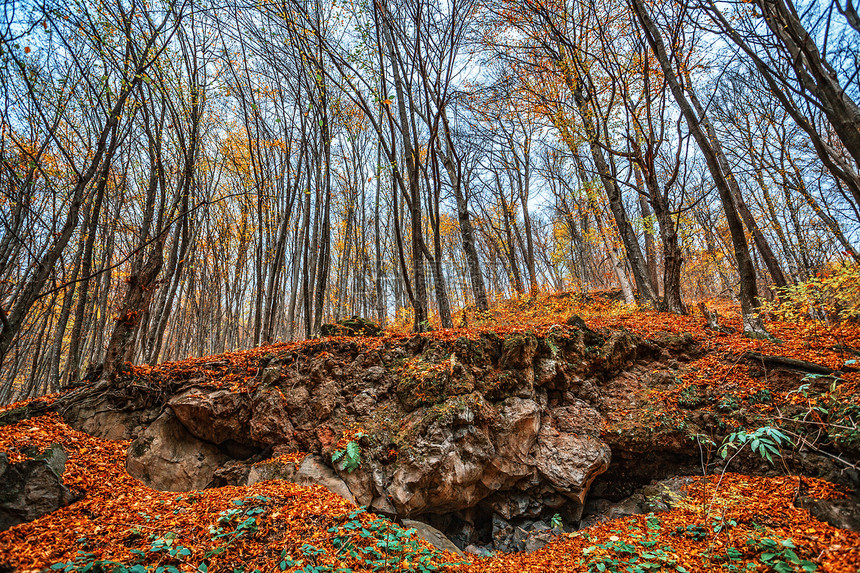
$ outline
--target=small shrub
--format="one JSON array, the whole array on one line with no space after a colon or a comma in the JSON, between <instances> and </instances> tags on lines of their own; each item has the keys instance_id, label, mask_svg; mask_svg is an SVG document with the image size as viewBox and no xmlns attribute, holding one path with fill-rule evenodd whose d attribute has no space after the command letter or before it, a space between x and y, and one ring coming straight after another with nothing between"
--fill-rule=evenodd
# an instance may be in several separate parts
<instances>
[{"instance_id":1,"label":"small shrub","mask_svg":"<svg viewBox=\"0 0 860 573\"><path fill-rule=\"evenodd\" d=\"M846 263L835 265L804 282L778 289L778 297L772 301L764 301L762 309L781 321L798 323L811 320L835 323L860 320L860 265Z\"/></svg>"}]
</instances>

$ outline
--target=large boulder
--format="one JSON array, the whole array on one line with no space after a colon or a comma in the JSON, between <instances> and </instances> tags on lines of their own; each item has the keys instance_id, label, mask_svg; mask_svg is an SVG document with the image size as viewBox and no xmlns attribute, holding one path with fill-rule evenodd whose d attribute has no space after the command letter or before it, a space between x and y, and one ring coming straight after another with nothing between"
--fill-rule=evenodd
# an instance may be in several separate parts
<instances>
[{"instance_id":1,"label":"large boulder","mask_svg":"<svg viewBox=\"0 0 860 573\"><path fill-rule=\"evenodd\" d=\"M276 461L266 463L256 464L251 468L247 481L247 485L252 485L259 482L274 479L279 479L302 485L319 485L355 504L355 499L352 493L343 480L339 478L332 468L328 467L320 455L308 455L298 465L291 462L284 463Z\"/></svg>"},{"instance_id":2,"label":"large boulder","mask_svg":"<svg viewBox=\"0 0 860 573\"><path fill-rule=\"evenodd\" d=\"M815 518L832 526L860 533L860 502L857 498L833 499L817 499L806 496L800 496L796 502L796 506L806 509Z\"/></svg>"},{"instance_id":3,"label":"large boulder","mask_svg":"<svg viewBox=\"0 0 860 573\"><path fill-rule=\"evenodd\" d=\"M164 491L184 491L204 489L212 482L216 471L232 458L222 452L213 444L201 440L190 433L168 407L130 446L127 455L126 466L128 473L150 487Z\"/></svg>"},{"instance_id":4,"label":"large boulder","mask_svg":"<svg viewBox=\"0 0 860 573\"><path fill-rule=\"evenodd\" d=\"M403 527L415 530L418 537L429 543L438 549L451 552L460 556L464 556L463 552L450 540L440 531L430 525L420 521L408 519L403 519L402 522Z\"/></svg>"},{"instance_id":5,"label":"large boulder","mask_svg":"<svg viewBox=\"0 0 860 573\"><path fill-rule=\"evenodd\" d=\"M257 443L274 445L291 444L294 438L294 429L285 407L284 398L280 390L276 388L261 390L254 396L251 407L252 411L250 419L250 437L253 442Z\"/></svg>"},{"instance_id":6,"label":"large boulder","mask_svg":"<svg viewBox=\"0 0 860 573\"><path fill-rule=\"evenodd\" d=\"M18 463L10 464L6 453L0 453L0 531L4 531L12 526L30 521L59 509L72 501L73 497L70 491L64 486L62 477L67 457L61 446L54 443L43 452L30 459Z\"/></svg>"},{"instance_id":7,"label":"large boulder","mask_svg":"<svg viewBox=\"0 0 860 573\"><path fill-rule=\"evenodd\" d=\"M436 424L417 439L407 460L398 463L388 488L388 493L399 515L407 516L420 514L428 511L437 512L453 511L474 506L491 491L480 481L491 459L495 458L495 449L486 430L472 425L458 427Z\"/></svg>"},{"instance_id":8,"label":"large boulder","mask_svg":"<svg viewBox=\"0 0 860 573\"><path fill-rule=\"evenodd\" d=\"M535 457L535 465L542 478L556 491L582 504L593 480L608 468L611 456L610 447L597 437L581 434L575 434L562 431L552 423L554 418L548 417L549 423L544 423L538 436Z\"/></svg>"},{"instance_id":9,"label":"large boulder","mask_svg":"<svg viewBox=\"0 0 860 573\"><path fill-rule=\"evenodd\" d=\"M191 390L170 399L169 404L178 420L191 434L200 439L213 444L222 444L230 440L242 444L248 444L252 442L250 435L251 401L247 394L232 392L226 389L203 393L199 390Z\"/></svg>"}]
</instances>

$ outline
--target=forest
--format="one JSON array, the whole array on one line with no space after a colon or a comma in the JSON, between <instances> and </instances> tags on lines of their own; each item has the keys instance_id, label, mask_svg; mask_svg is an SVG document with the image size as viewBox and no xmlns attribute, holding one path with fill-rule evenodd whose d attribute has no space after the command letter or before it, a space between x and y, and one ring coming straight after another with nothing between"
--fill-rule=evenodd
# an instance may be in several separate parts
<instances>
[{"instance_id":1,"label":"forest","mask_svg":"<svg viewBox=\"0 0 860 573\"><path fill-rule=\"evenodd\" d=\"M852 0L6 0L0 12L0 524L0 573L545 573L857 573L860 561L860 13Z\"/></svg>"},{"instance_id":2,"label":"forest","mask_svg":"<svg viewBox=\"0 0 860 573\"><path fill-rule=\"evenodd\" d=\"M782 289L858 262L860 219L859 17L851 1L676 2L567 0L355 2L57 1L4 3L0 136L0 403L42 395L75 381L115 371L125 362L149 364L316 336L323 324L357 314L406 332L453 327L462 308L485 310L496 300L541 292L619 290L624 301L679 314L690 311L689 302L719 297L740 303L745 330L765 335L757 308Z\"/></svg>"}]
</instances>

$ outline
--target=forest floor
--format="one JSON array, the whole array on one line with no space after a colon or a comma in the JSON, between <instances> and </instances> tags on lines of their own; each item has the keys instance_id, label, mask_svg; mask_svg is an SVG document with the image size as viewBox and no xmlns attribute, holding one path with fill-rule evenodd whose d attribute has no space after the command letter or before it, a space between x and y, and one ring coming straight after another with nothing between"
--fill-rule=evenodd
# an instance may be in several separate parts
<instances>
[{"instance_id":1,"label":"forest floor","mask_svg":"<svg viewBox=\"0 0 860 573\"><path fill-rule=\"evenodd\" d=\"M857 493L820 479L795 476L783 465L785 475L751 476L728 472L692 478L683 500L666 512L625 517L562 535L537 552L462 557L434 549L394 523L361 510L320 486L302 487L283 481L266 481L250 486L231 486L177 494L149 489L125 472L127 441L104 441L72 429L56 414L47 414L0 427L0 448L12 464L26 459L25 450L60 443L68 456L63 481L80 499L52 513L0 533L0 571L127 571L135 573L292 571L321 572L396 571L532 572L551 571L687 571L810 571L849 573L860 571L860 534L825 524L794 504L799 496L826 499L846 498ZM607 421L607 433L618 427L685 422L684 400L696 393L749 402L762 414L775 419L789 404L806 410L818 424L833 424L834 411L841 411L842 421L856 422L860 401L860 373L857 369L860 329L855 325L767 323L774 340L755 340L742 336L736 308L710 300L708 305L721 311L721 322L735 332L707 330L703 318L639 310L602 298L557 295L511 300L480 317L473 312L457 315L462 328L434 331L423 336L449 340L483 331L544 333L576 313L593 329L626 329L645 337L690 333L704 351L684 368L678 383L665 391L653 390L654 419L644 420L630 412L614 411ZM134 374L166 382L195 374L241 391L256 377L259 357L298 348L323 352L331 338L268 346L211 357L133 368ZM749 352L811 362L838 372L829 388L813 395L801 389L776 386L743 365L740 357ZM839 437L855 455L860 432L846 422ZM377 345L414 335L388 331L383 337L359 339L359 344ZM230 363L229 375L210 365ZM299 461L302 454L290 454L286 461ZM21 406L15 404L0 409L0 413Z\"/></svg>"}]
</instances>

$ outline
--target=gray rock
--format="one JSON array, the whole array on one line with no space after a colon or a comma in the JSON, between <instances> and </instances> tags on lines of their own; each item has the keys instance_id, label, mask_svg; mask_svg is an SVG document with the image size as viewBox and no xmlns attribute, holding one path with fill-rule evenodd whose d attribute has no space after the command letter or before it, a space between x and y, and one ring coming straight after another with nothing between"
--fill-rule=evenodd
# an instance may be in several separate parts
<instances>
[{"instance_id":1,"label":"gray rock","mask_svg":"<svg viewBox=\"0 0 860 573\"><path fill-rule=\"evenodd\" d=\"M616 519L632 515L636 515L645 513L644 509L645 497L640 493L636 493L631 496L623 500L608 507L603 516L608 520Z\"/></svg>"},{"instance_id":2,"label":"gray rock","mask_svg":"<svg viewBox=\"0 0 860 573\"><path fill-rule=\"evenodd\" d=\"M537 338L531 333L522 334L514 333L506 336L503 343L502 354L501 360L503 367L511 369L522 369L530 367L535 357L538 345Z\"/></svg>"},{"instance_id":3,"label":"gray rock","mask_svg":"<svg viewBox=\"0 0 860 573\"><path fill-rule=\"evenodd\" d=\"M378 496L373 499L370 505L370 510L374 513L390 516L396 516L396 509L386 496Z\"/></svg>"},{"instance_id":4,"label":"gray rock","mask_svg":"<svg viewBox=\"0 0 860 573\"><path fill-rule=\"evenodd\" d=\"M328 467L320 455L307 455L297 468L292 462L284 464L276 462L258 464L252 467L248 476L247 485L252 485L259 482L272 479L280 479L305 486L312 485L321 485L333 493L355 504L355 498L343 480L339 478L332 468Z\"/></svg>"},{"instance_id":5,"label":"gray rock","mask_svg":"<svg viewBox=\"0 0 860 573\"><path fill-rule=\"evenodd\" d=\"M250 437L253 442L276 445L293 443L294 435L294 429L286 410L281 392L276 389L260 391L252 400L252 411L249 424L250 430Z\"/></svg>"},{"instance_id":6,"label":"gray rock","mask_svg":"<svg viewBox=\"0 0 860 573\"><path fill-rule=\"evenodd\" d=\"M695 480L690 477L679 477L675 478L669 478L643 487L642 492L644 499L642 506L642 513L657 513L670 510L674 507L682 500L687 497L685 492L682 492L682 487L688 485Z\"/></svg>"},{"instance_id":7,"label":"gray rock","mask_svg":"<svg viewBox=\"0 0 860 573\"><path fill-rule=\"evenodd\" d=\"M493 545L496 550L508 552L515 550L513 542L514 527L509 522L498 515L494 513L492 520L492 533Z\"/></svg>"},{"instance_id":8,"label":"gray rock","mask_svg":"<svg viewBox=\"0 0 860 573\"><path fill-rule=\"evenodd\" d=\"M547 386L551 388L555 388L559 380L562 376L559 359L551 358L541 358L536 361L535 368L535 378L534 382L536 386Z\"/></svg>"},{"instance_id":9,"label":"gray rock","mask_svg":"<svg viewBox=\"0 0 860 573\"><path fill-rule=\"evenodd\" d=\"M493 551L487 548L475 545L476 544L469 544L464 550L465 553L467 553L484 557L490 557L494 555Z\"/></svg>"},{"instance_id":10,"label":"gray rock","mask_svg":"<svg viewBox=\"0 0 860 573\"><path fill-rule=\"evenodd\" d=\"M64 418L69 425L78 430L101 439L112 440L124 440L133 439L142 433L145 429L159 414L159 409L145 408L125 411L114 404L107 398L103 397L98 399L94 402L87 401L74 405L64 413Z\"/></svg>"},{"instance_id":11,"label":"gray rock","mask_svg":"<svg viewBox=\"0 0 860 573\"><path fill-rule=\"evenodd\" d=\"M807 497L800 497L797 502L797 506L807 510L814 517L819 520L835 527L860 533L860 504L857 499L830 499L824 500Z\"/></svg>"},{"instance_id":12,"label":"gray rock","mask_svg":"<svg viewBox=\"0 0 860 573\"><path fill-rule=\"evenodd\" d=\"M548 415L543 421L537 440L536 467L542 477L546 479L558 492L562 492L571 499L577 500L580 504L584 503L586 493L595 477L607 469L610 461L611 453L609 447L597 437L560 432L554 425L555 421Z\"/></svg>"},{"instance_id":13,"label":"gray rock","mask_svg":"<svg viewBox=\"0 0 860 573\"><path fill-rule=\"evenodd\" d=\"M170 409L166 409L130 446L127 453L126 466L128 473L150 487L163 491L184 491L204 489L212 482L216 470L231 458L219 452L217 447L201 440L191 434Z\"/></svg>"},{"instance_id":14,"label":"gray rock","mask_svg":"<svg viewBox=\"0 0 860 573\"><path fill-rule=\"evenodd\" d=\"M495 457L495 449L486 431L473 425L454 427L437 423L428 429L413 445L413 455L398 463L388 487L388 495L401 516L417 515L429 510L436 512L454 511L474 506L491 492L481 480L491 459Z\"/></svg>"},{"instance_id":15,"label":"gray rock","mask_svg":"<svg viewBox=\"0 0 860 573\"><path fill-rule=\"evenodd\" d=\"M212 480L209 485L211 487L237 486L246 484L250 470L250 466L246 463L238 461L228 461L221 467L215 470Z\"/></svg>"},{"instance_id":16,"label":"gray rock","mask_svg":"<svg viewBox=\"0 0 860 573\"><path fill-rule=\"evenodd\" d=\"M510 544L513 547L518 551L522 551L525 549L526 541L530 535L528 531L519 526L514 528L513 533L511 537Z\"/></svg>"},{"instance_id":17,"label":"gray rock","mask_svg":"<svg viewBox=\"0 0 860 573\"><path fill-rule=\"evenodd\" d=\"M360 506L369 506L378 492L375 489L373 481L371 476L366 469L368 463L364 462L361 467L351 472L345 471L340 464L337 464L334 470L336 475L345 483L353 498L354 503Z\"/></svg>"},{"instance_id":18,"label":"gray rock","mask_svg":"<svg viewBox=\"0 0 860 573\"><path fill-rule=\"evenodd\" d=\"M487 500L485 504L497 514L507 520L520 517L536 517L540 514L541 508L539 503L529 495L516 491L508 491L498 493Z\"/></svg>"},{"instance_id":19,"label":"gray rock","mask_svg":"<svg viewBox=\"0 0 860 573\"><path fill-rule=\"evenodd\" d=\"M536 551L542 548L550 542L551 542L556 535L554 531L541 531L530 535L524 540L523 551L529 553Z\"/></svg>"},{"instance_id":20,"label":"gray rock","mask_svg":"<svg viewBox=\"0 0 860 573\"><path fill-rule=\"evenodd\" d=\"M31 521L69 504L73 499L71 492L64 486L62 477L67 457L61 446L55 443L32 459L13 464L9 463L6 453L0 453L0 532L15 525Z\"/></svg>"},{"instance_id":21,"label":"gray rock","mask_svg":"<svg viewBox=\"0 0 860 573\"><path fill-rule=\"evenodd\" d=\"M633 515L649 513L657 513L670 510L686 497L685 493L680 490L695 479L690 477L676 477L659 481L635 490L632 495L616 503L612 503L604 499L589 499L586 503L584 508L586 516L581 521L580 528L586 528L612 519L616 519Z\"/></svg>"},{"instance_id":22,"label":"gray rock","mask_svg":"<svg viewBox=\"0 0 860 573\"><path fill-rule=\"evenodd\" d=\"M369 382L379 382L384 376L386 372L385 368L381 366L371 366L366 370L364 375L364 379Z\"/></svg>"},{"instance_id":23,"label":"gray rock","mask_svg":"<svg viewBox=\"0 0 860 573\"><path fill-rule=\"evenodd\" d=\"M230 440L240 444L251 444L250 431L251 406L249 397L245 394L235 393L228 390L217 390L213 392L204 393L199 390L192 390L172 398L168 403L179 421L191 434L200 439L213 444L222 444Z\"/></svg>"},{"instance_id":24,"label":"gray rock","mask_svg":"<svg viewBox=\"0 0 860 573\"><path fill-rule=\"evenodd\" d=\"M406 529L415 529L417 536L426 541L438 549L454 553L462 557L464 555L462 551L441 532L437 529L423 522L409 519L405 519L401 522Z\"/></svg>"}]
</instances>

